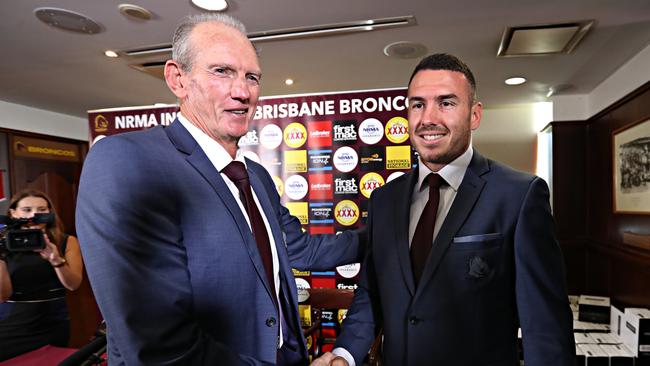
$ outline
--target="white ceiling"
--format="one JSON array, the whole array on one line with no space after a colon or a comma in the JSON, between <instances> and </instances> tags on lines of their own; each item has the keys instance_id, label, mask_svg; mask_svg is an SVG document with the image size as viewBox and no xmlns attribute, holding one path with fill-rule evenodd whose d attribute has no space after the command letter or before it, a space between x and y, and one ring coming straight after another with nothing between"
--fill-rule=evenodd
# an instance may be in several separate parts
<instances>
[{"instance_id":1,"label":"white ceiling","mask_svg":"<svg viewBox=\"0 0 650 366\"><path fill-rule=\"evenodd\" d=\"M397 16L415 15L416 26L362 33L297 40L258 43L263 71L262 94L266 96L287 94L399 87L404 87L418 59L403 60L386 57L381 51L387 44L399 41L412 41L424 44L430 52L446 52L456 54L467 62L477 77L479 97L488 108L500 105L543 101L550 86L569 85L565 93L588 93L614 71L650 43L650 0L399 0L228 0L230 6L227 12L243 21L251 32ZM0 84L0 100L82 117L91 109L176 102L163 81L133 69L127 65L142 60L106 58L102 53L107 49L129 49L169 43L177 22L182 16L201 12L186 0L133 0L133 4L146 8L154 14L154 19L145 22L128 19L119 13L117 0L3 0L0 42L2 49ZM572 54L519 58L496 58L500 38L506 26L576 21L595 19L596 23ZM84 14L101 24L103 32L93 35L84 35L52 28L37 20L32 10L43 6L63 8ZM522 86L508 87L503 84L505 77L524 74L530 81ZM297 82L290 88L283 84L286 77L293 77Z\"/></svg>"}]
</instances>

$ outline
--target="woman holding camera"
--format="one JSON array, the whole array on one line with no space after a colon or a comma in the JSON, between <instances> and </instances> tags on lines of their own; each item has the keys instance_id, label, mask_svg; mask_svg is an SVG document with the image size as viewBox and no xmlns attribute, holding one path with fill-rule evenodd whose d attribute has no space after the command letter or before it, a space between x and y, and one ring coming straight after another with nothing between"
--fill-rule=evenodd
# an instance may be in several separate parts
<instances>
[{"instance_id":1,"label":"woman holding camera","mask_svg":"<svg viewBox=\"0 0 650 366\"><path fill-rule=\"evenodd\" d=\"M10 203L8 214L12 219L31 219L21 229L36 228L43 230L45 248L27 252L16 252L6 251L0 254L0 361L5 360L41 347L48 344L61 347L67 347L70 331L69 317L65 297L66 289L72 291L79 287L82 280L83 264L77 239L63 232L62 224L56 215L46 224L38 224L31 222L35 214L55 214L55 210L50 199L44 193L34 190L23 190L14 196Z\"/></svg>"}]
</instances>

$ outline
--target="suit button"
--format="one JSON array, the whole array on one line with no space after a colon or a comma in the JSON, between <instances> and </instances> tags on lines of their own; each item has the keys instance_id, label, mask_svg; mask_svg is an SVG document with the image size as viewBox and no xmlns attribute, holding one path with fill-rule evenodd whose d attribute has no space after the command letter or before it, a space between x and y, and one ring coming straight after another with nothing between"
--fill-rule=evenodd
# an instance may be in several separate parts
<instances>
[{"instance_id":1,"label":"suit button","mask_svg":"<svg viewBox=\"0 0 650 366\"><path fill-rule=\"evenodd\" d=\"M276 319L274 317L271 317L267 318L265 323L267 327L272 327L276 325Z\"/></svg>"},{"instance_id":2,"label":"suit button","mask_svg":"<svg viewBox=\"0 0 650 366\"><path fill-rule=\"evenodd\" d=\"M408 320L411 325L416 325L419 321L420 320L415 317L416 316L412 316L408 318L410 319Z\"/></svg>"}]
</instances>

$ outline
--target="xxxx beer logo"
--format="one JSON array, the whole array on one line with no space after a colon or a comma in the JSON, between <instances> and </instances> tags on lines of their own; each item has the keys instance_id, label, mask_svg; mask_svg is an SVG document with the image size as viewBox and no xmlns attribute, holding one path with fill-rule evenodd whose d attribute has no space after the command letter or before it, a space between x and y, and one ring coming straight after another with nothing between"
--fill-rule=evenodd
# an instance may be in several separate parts
<instances>
[{"instance_id":1,"label":"xxxx beer logo","mask_svg":"<svg viewBox=\"0 0 650 366\"><path fill-rule=\"evenodd\" d=\"M361 179L359 184L361 192L366 198L370 198L370 196L373 190L380 187L384 185L385 183L384 179L377 173L372 172L364 175Z\"/></svg>"},{"instance_id":2,"label":"xxxx beer logo","mask_svg":"<svg viewBox=\"0 0 650 366\"><path fill-rule=\"evenodd\" d=\"M307 137L307 132L304 126L299 123L295 122L288 125L284 130L284 140L287 146L292 148L296 148L300 147L306 143Z\"/></svg>"},{"instance_id":3,"label":"xxxx beer logo","mask_svg":"<svg viewBox=\"0 0 650 366\"><path fill-rule=\"evenodd\" d=\"M401 143L405 141L409 138L408 129L408 122L405 118L401 117L393 117L386 123L385 130L385 134L389 141L393 143Z\"/></svg>"},{"instance_id":4,"label":"xxxx beer logo","mask_svg":"<svg viewBox=\"0 0 650 366\"><path fill-rule=\"evenodd\" d=\"M336 221L340 224L344 226L349 226L355 224L359 217L359 209L357 205L353 201L349 200L343 200L338 203L335 208L335 215Z\"/></svg>"}]
</instances>

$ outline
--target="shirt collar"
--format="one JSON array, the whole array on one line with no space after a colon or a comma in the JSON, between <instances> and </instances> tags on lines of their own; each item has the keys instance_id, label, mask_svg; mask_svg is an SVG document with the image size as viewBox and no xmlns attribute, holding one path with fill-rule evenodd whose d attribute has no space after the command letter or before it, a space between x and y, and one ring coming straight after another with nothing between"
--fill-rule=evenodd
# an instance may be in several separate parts
<instances>
[{"instance_id":1,"label":"shirt collar","mask_svg":"<svg viewBox=\"0 0 650 366\"><path fill-rule=\"evenodd\" d=\"M246 165L243 153L240 149L237 149L235 160L233 159L223 146L211 138L207 134L197 127L179 112L177 115L178 120L186 129L198 144L218 171L223 170L228 164L234 160L239 161Z\"/></svg>"},{"instance_id":2,"label":"shirt collar","mask_svg":"<svg viewBox=\"0 0 650 366\"><path fill-rule=\"evenodd\" d=\"M435 173L439 174L454 191L457 191L463 179L473 155L473 149L470 142L468 149L458 157ZM418 179L416 187L419 187L419 191L423 189L422 185L426 176L432 172L426 165L422 163L421 159L418 155Z\"/></svg>"}]
</instances>

